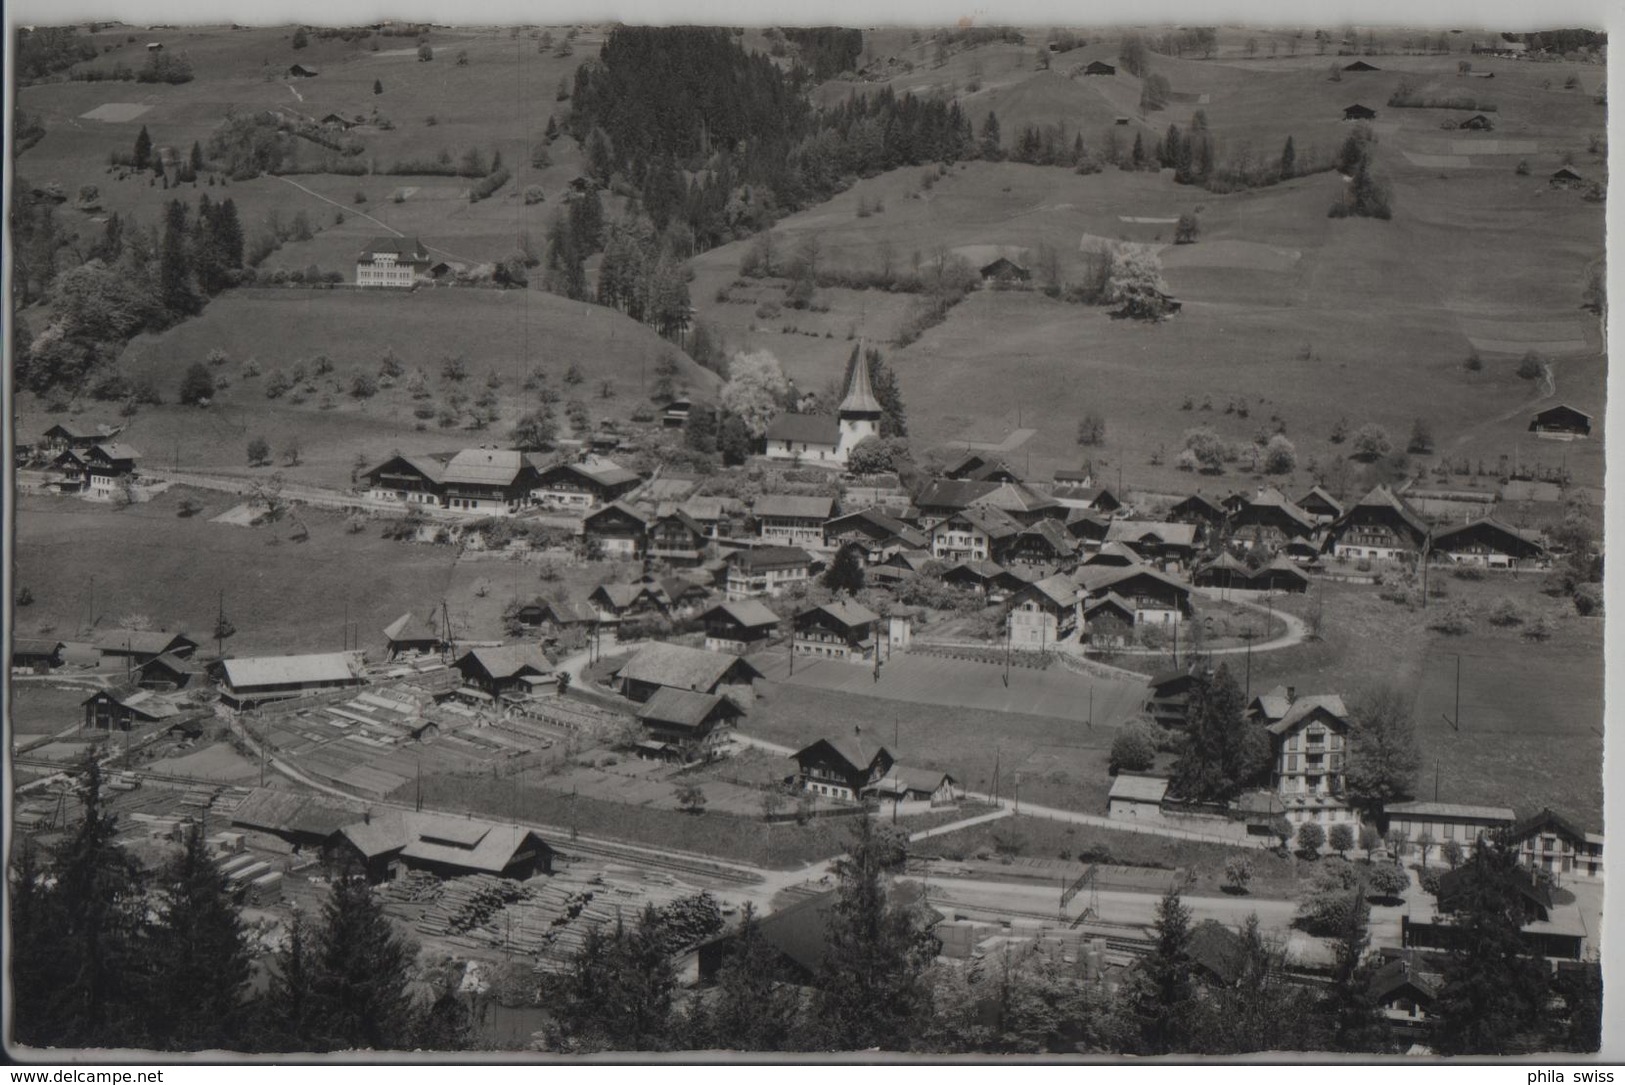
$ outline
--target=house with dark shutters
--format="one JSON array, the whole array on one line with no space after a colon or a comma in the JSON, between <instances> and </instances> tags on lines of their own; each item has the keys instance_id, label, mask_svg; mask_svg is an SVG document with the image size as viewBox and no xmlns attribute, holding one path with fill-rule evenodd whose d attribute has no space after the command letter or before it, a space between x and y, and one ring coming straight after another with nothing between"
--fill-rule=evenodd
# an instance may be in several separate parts
<instances>
[{"instance_id":1,"label":"house with dark shutters","mask_svg":"<svg viewBox=\"0 0 1625 1085\"><path fill-rule=\"evenodd\" d=\"M963 561L942 572L942 580L950 586L985 596L989 603L1002 603L1031 582L1019 573L989 561Z\"/></svg>"},{"instance_id":2,"label":"house with dark shutters","mask_svg":"<svg viewBox=\"0 0 1625 1085\"><path fill-rule=\"evenodd\" d=\"M582 535L588 554L599 554L608 559L636 559L644 554L647 543L649 518L639 510L621 501L615 501L588 514L582 521Z\"/></svg>"},{"instance_id":3,"label":"house with dark shutters","mask_svg":"<svg viewBox=\"0 0 1625 1085\"><path fill-rule=\"evenodd\" d=\"M791 755L797 766L796 780L802 789L817 795L855 802L871 787L883 779L893 768L894 758L884 746L877 746L870 752L859 736L820 739Z\"/></svg>"},{"instance_id":4,"label":"house with dark shutters","mask_svg":"<svg viewBox=\"0 0 1625 1085\"><path fill-rule=\"evenodd\" d=\"M1242 497L1231 518L1232 539L1277 548L1296 538L1307 538L1313 535L1317 526L1316 519L1274 487L1260 487L1254 494Z\"/></svg>"},{"instance_id":5,"label":"house with dark shutters","mask_svg":"<svg viewBox=\"0 0 1625 1085\"><path fill-rule=\"evenodd\" d=\"M1189 700L1198 680L1194 668L1157 673L1147 681L1147 696L1144 707L1145 713L1160 726L1171 728L1184 727L1188 721Z\"/></svg>"},{"instance_id":6,"label":"house with dark shutters","mask_svg":"<svg viewBox=\"0 0 1625 1085\"><path fill-rule=\"evenodd\" d=\"M650 759L685 763L715 758L726 739L728 731L743 713L732 698L663 686L649 700L638 707L636 715L645 738L638 745L638 756Z\"/></svg>"},{"instance_id":7,"label":"house with dark shutters","mask_svg":"<svg viewBox=\"0 0 1625 1085\"><path fill-rule=\"evenodd\" d=\"M726 597L734 601L764 596L779 596L795 586L807 584L814 563L811 555L799 546L770 545L734 552L727 560L724 584Z\"/></svg>"},{"instance_id":8,"label":"house with dark shutters","mask_svg":"<svg viewBox=\"0 0 1625 1085\"><path fill-rule=\"evenodd\" d=\"M446 464L444 460L430 456L410 455L395 455L363 473L360 477L366 481L367 496L381 500L397 500L411 505L437 506L441 503L442 477Z\"/></svg>"},{"instance_id":9,"label":"house with dark shutters","mask_svg":"<svg viewBox=\"0 0 1625 1085\"><path fill-rule=\"evenodd\" d=\"M590 456L580 460L555 464L539 471L529 492L533 503L544 508L577 511L586 511L620 499L638 487L642 481L641 476L606 459Z\"/></svg>"},{"instance_id":10,"label":"house with dark shutters","mask_svg":"<svg viewBox=\"0 0 1625 1085\"><path fill-rule=\"evenodd\" d=\"M1021 530L1007 548L1005 556L1010 565L1040 568L1051 571L1065 571L1075 566L1082 546L1067 530L1060 520L1044 519Z\"/></svg>"},{"instance_id":11,"label":"house with dark shutters","mask_svg":"<svg viewBox=\"0 0 1625 1085\"><path fill-rule=\"evenodd\" d=\"M1112 593L1134 608L1135 625L1148 624L1172 625L1181 623L1194 614L1190 586L1159 571L1143 565L1119 567L1085 565L1073 577L1085 594L1085 605Z\"/></svg>"},{"instance_id":12,"label":"house with dark shutters","mask_svg":"<svg viewBox=\"0 0 1625 1085\"><path fill-rule=\"evenodd\" d=\"M1286 808L1285 816L1295 827L1311 820L1328 828L1337 823L1358 823L1358 816L1344 797L1351 717L1340 695L1299 696L1289 688L1262 695L1248 708L1248 717L1263 723L1272 740L1272 787Z\"/></svg>"},{"instance_id":13,"label":"house with dark shutters","mask_svg":"<svg viewBox=\"0 0 1625 1085\"><path fill-rule=\"evenodd\" d=\"M1549 876L1560 886L1565 879L1600 881L1603 877L1603 835L1591 832L1546 807L1540 812L1514 825L1510 831L1510 842L1524 866Z\"/></svg>"},{"instance_id":14,"label":"house with dark shutters","mask_svg":"<svg viewBox=\"0 0 1625 1085\"><path fill-rule=\"evenodd\" d=\"M673 508L658 514L649 522L646 543L649 557L677 566L693 567L702 563L707 539L705 527L696 521L680 508Z\"/></svg>"},{"instance_id":15,"label":"house with dark shutters","mask_svg":"<svg viewBox=\"0 0 1625 1085\"><path fill-rule=\"evenodd\" d=\"M1315 523L1323 525L1333 522L1344 514L1346 507L1322 486L1317 484L1296 502L1297 507L1311 518Z\"/></svg>"},{"instance_id":16,"label":"house with dark shutters","mask_svg":"<svg viewBox=\"0 0 1625 1085\"><path fill-rule=\"evenodd\" d=\"M1026 525L1002 510L976 505L950 514L934 524L929 531L931 553L939 560L947 562L976 561L993 561L1002 563Z\"/></svg>"},{"instance_id":17,"label":"house with dark shutters","mask_svg":"<svg viewBox=\"0 0 1625 1085\"><path fill-rule=\"evenodd\" d=\"M878 563L900 550L925 549L930 543L925 534L876 507L833 517L825 523L823 530L825 545L836 550L847 545L855 545L862 551L868 564Z\"/></svg>"},{"instance_id":18,"label":"house with dark shutters","mask_svg":"<svg viewBox=\"0 0 1625 1085\"><path fill-rule=\"evenodd\" d=\"M425 614L404 613L384 629L387 658L392 660L409 655L429 655L439 652L444 642L444 626L437 609L433 608Z\"/></svg>"},{"instance_id":19,"label":"house with dark shutters","mask_svg":"<svg viewBox=\"0 0 1625 1085\"><path fill-rule=\"evenodd\" d=\"M712 651L744 654L766 643L776 630L781 618L758 599L745 599L717 604L700 616L705 632L705 648Z\"/></svg>"},{"instance_id":20,"label":"house with dark shutters","mask_svg":"<svg viewBox=\"0 0 1625 1085\"><path fill-rule=\"evenodd\" d=\"M1548 550L1535 532L1509 526L1489 517L1456 527L1441 529L1435 532L1429 552L1432 559L1447 561L1454 564L1506 569L1523 567L1537 563L1546 558Z\"/></svg>"},{"instance_id":21,"label":"house with dark shutters","mask_svg":"<svg viewBox=\"0 0 1625 1085\"><path fill-rule=\"evenodd\" d=\"M1080 627L1082 595L1076 584L1065 576L1054 575L1021 588L1012 596L1007 620L1010 645L1026 650L1043 650L1076 635Z\"/></svg>"},{"instance_id":22,"label":"house with dark shutters","mask_svg":"<svg viewBox=\"0 0 1625 1085\"><path fill-rule=\"evenodd\" d=\"M597 622L604 623L616 623L629 619L653 615L663 615L668 612L670 603L663 586L650 578L629 583L609 582L598 585L589 595L587 603L594 608Z\"/></svg>"},{"instance_id":23,"label":"house with dark shutters","mask_svg":"<svg viewBox=\"0 0 1625 1085\"><path fill-rule=\"evenodd\" d=\"M793 629L792 648L795 654L844 661L864 661L872 659L876 646L876 628L880 617L854 600L844 599L834 602L806 608L792 618Z\"/></svg>"},{"instance_id":24,"label":"house with dark shutters","mask_svg":"<svg viewBox=\"0 0 1625 1085\"><path fill-rule=\"evenodd\" d=\"M757 525L757 537L764 542L821 549L825 547L824 525L831 519L834 507L834 498L825 496L801 496L781 494L762 494L752 508L752 515Z\"/></svg>"},{"instance_id":25,"label":"house with dark shutters","mask_svg":"<svg viewBox=\"0 0 1625 1085\"><path fill-rule=\"evenodd\" d=\"M531 645L507 645L498 647L481 647L471 649L459 656L453 665L462 677L465 686L480 690L492 697L499 697L505 694L527 695L552 682L552 668L538 647Z\"/></svg>"},{"instance_id":26,"label":"house with dark shutters","mask_svg":"<svg viewBox=\"0 0 1625 1085\"><path fill-rule=\"evenodd\" d=\"M1428 540L1429 527L1403 500L1381 485L1374 488L1327 529L1327 545L1334 556L1347 559L1414 560Z\"/></svg>"},{"instance_id":27,"label":"house with dark shutters","mask_svg":"<svg viewBox=\"0 0 1625 1085\"><path fill-rule=\"evenodd\" d=\"M433 260L425 246L416 237L380 237L372 240L358 255L356 266L356 285L362 287L409 288L420 282L430 281L429 271Z\"/></svg>"}]
</instances>

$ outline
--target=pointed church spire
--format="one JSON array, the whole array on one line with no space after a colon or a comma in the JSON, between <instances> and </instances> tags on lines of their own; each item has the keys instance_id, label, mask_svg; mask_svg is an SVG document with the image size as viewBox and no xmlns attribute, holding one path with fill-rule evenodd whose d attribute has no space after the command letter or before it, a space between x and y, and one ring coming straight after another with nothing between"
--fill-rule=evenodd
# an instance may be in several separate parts
<instances>
[{"instance_id":1,"label":"pointed church spire","mask_svg":"<svg viewBox=\"0 0 1625 1085\"><path fill-rule=\"evenodd\" d=\"M845 397L839 406L838 413L844 416L850 414L880 414L884 411L873 393L869 367L863 342L860 338L855 353Z\"/></svg>"}]
</instances>

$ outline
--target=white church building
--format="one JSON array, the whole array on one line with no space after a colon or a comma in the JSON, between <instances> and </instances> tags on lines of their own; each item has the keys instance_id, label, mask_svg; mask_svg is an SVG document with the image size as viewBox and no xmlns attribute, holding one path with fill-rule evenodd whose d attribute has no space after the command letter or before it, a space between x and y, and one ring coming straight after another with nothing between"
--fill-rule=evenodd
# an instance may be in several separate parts
<instances>
[{"instance_id":1,"label":"white church building","mask_svg":"<svg viewBox=\"0 0 1625 1085\"><path fill-rule=\"evenodd\" d=\"M845 396L835 416L782 413L769 426L765 434L765 455L770 459L830 464L844 466L852 449L868 437L879 437L883 411L873 392L868 361L860 340Z\"/></svg>"}]
</instances>

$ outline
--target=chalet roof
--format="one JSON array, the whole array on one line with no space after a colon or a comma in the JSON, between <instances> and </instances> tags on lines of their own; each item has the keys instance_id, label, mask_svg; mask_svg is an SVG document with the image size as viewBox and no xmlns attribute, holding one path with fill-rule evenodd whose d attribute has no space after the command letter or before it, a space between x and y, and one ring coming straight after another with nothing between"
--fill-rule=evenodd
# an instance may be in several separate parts
<instances>
[{"instance_id":1,"label":"chalet roof","mask_svg":"<svg viewBox=\"0 0 1625 1085\"><path fill-rule=\"evenodd\" d=\"M907 569L912 572L917 572L933 561L937 560L929 551L923 548L898 550L888 558L885 564Z\"/></svg>"},{"instance_id":2,"label":"chalet roof","mask_svg":"<svg viewBox=\"0 0 1625 1085\"><path fill-rule=\"evenodd\" d=\"M854 629L866 627L879 620L879 616L861 604L849 599L842 599L832 602L805 609L797 614L797 621L815 613L823 613L845 628Z\"/></svg>"},{"instance_id":3,"label":"chalet roof","mask_svg":"<svg viewBox=\"0 0 1625 1085\"><path fill-rule=\"evenodd\" d=\"M828 921L836 902L836 892L828 891L805 899L761 919L758 926L759 936L781 954L811 976L817 976L822 967L826 950Z\"/></svg>"},{"instance_id":4,"label":"chalet roof","mask_svg":"<svg viewBox=\"0 0 1625 1085\"><path fill-rule=\"evenodd\" d=\"M70 420L56 423L44 433L46 438L60 437L70 440L86 441L91 440L104 440L119 432L119 428L102 423L92 423Z\"/></svg>"},{"instance_id":5,"label":"chalet roof","mask_svg":"<svg viewBox=\"0 0 1625 1085\"><path fill-rule=\"evenodd\" d=\"M1075 605L1079 598L1079 588L1070 578L1057 574L1032 583L1021 590L1023 594L1031 591L1042 595L1058 606L1064 607Z\"/></svg>"},{"instance_id":6,"label":"chalet roof","mask_svg":"<svg viewBox=\"0 0 1625 1085\"><path fill-rule=\"evenodd\" d=\"M628 583L616 582L606 582L597 586L589 597L590 599L602 596L614 609L620 610L631 606L647 592L652 592L651 586L641 582Z\"/></svg>"},{"instance_id":7,"label":"chalet roof","mask_svg":"<svg viewBox=\"0 0 1625 1085\"><path fill-rule=\"evenodd\" d=\"M709 692L718 685L733 667L742 667L752 678L760 676L749 663L732 655L657 641L642 648L619 668L618 675L623 680L704 692Z\"/></svg>"},{"instance_id":8,"label":"chalet roof","mask_svg":"<svg viewBox=\"0 0 1625 1085\"><path fill-rule=\"evenodd\" d=\"M974 505L961 509L943 521L943 525L957 518L964 521L993 540L998 540L1012 537L1022 532L1024 525L1006 512L996 507Z\"/></svg>"},{"instance_id":9,"label":"chalet roof","mask_svg":"<svg viewBox=\"0 0 1625 1085\"><path fill-rule=\"evenodd\" d=\"M106 459L114 462L131 461L139 458L140 454L136 449L124 443L112 442L103 442L93 446L91 450L92 455L99 455Z\"/></svg>"},{"instance_id":10,"label":"chalet roof","mask_svg":"<svg viewBox=\"0 0 1625 1085\"><path fill-rule=\"evenodd\" d=\"M274 685L348 682L356 680L351 665L351 657L345 653L321 653L272 657L251 657L225 660L223 665L227 683L234 691Z\"/></svg>"},{"instance_id":11,"label":"chalet roof","mask_svg":"<svg viewBox=\"0 0 1625 1085\"><path fill-rule=\"evenodd\" d=\"M400 815L408 836L402 855L407 859L453 866L477 872L499 874L513 862L514 857L535 834L525 827L423 813L405 812Z\"/></svg>"},{"instance_id":12,"label":"chalet roof","mask_svg":"<svg viewBox=\"0 0 1625 1085\"><path fill-rule=\"evenodd\" d=\"M827 496L805 496L782 494L763 494L755 502L752 513L758 518L770 517L829 520L835 500Z\"/></svg>"},{"instance_id":13,"label":"chalet roof","mask_svg":"<svg viewBox=\"0 0 1625 1085\"><path fill-rule=\"evenodd\" d=\"M1225 514L1224 508L1218 503L1201 494L1197 493L1186 496L1170 508L1170 513L1177 513L1183 510L1199 513L1222 519Z\"/></svg>"},{"instance_id":14,"label":"chalet roof","mask_svg":"<svg viewBox=\"0 0 1625 1085\"><path fill-rule=\"evenodd\" d=\"M694 520L704 523L714 522L720 519L723 511L723 503L721 498L710 496L696 496L688 499L679 507Z\"/></svg>"},{"instance_id":15,"label":"chalet roof","mask_svg":"<svg viewBox=\"0 0 1625 1085\"><path fill-rule=\"evenodd\" d=\"M1240 936L1234 931L1215 920L1209 919L1196 924L1190 931L1187 952L1192 962L1208 972L1221 983L1228 986L1240 978L1242 963L1242 944Z\"/></svg>"},{"instance_id":16,"label":"chalet roof","mask_svg":"<svg viewBox=\"0 0 1625 1085\"><path fill-rule=\"evenodd\" d=\"M781 441L814 445L837 446L840 439L839 419L832 415L816 415L793 413L783 413L774 418L763 435L767 441Z\"/></svg>"},{"instance_id":17,"label":"chalet roof","mask_svg":"<svg viewBox=\"0 0 1625 1085\"><path fill-rule=\"evenodd\" d=\"M1258 580L1266 579L1267 574L1279 574L1307 585L1310 577L1291 560L1283 556L1278 556L1250 576L1249 579Z\"/></svg>"},{"instance_id":18,"label":"chalet roof","mask_svg":"<svg viewBox=\"0 0 1625 1085\"><path fill-rule=\"evenodd\" d=\"M400 852L407 844L409 837L402 812L388 812L381 816L353 823L340 828L335 835L342 837L364 858L369 859Z\"/></svg>"},{"instance_id":19,"label":"chalet roof","mask_svg":"<svg viewBox=\"0 0 1625 1085\"><path fill-rule=\"evenodd\" d=\"M885 794L900 794L907 791L934 793L946 781L951 785L956 782L951 774L943 771L898 765L894 763L883 779L871 786L870 791Z\"/></svg>"},{"instance_id":20,"label":"chalet roof","mask_svg":"<svg viewBox=\"0 0 1625 1085\"><path fill-rule=\"evenodd\" d=\"M401 463L411 468L428 480L437 483L441 482L447 465L445 461L428 456L403 454L391 457L365 472L365 477L375 479L389 466L396 463Z\"/></svg>"},{"instance_id":21,"label":"chalet roof","mask_svg":"<svg viewBox=\"0 0 1625 1085\"><path fill-rule=\"evenodd\" d=\"M663 686L645 703L638 708L636 714L639 719L693 728L701 726L724 701L722 697L712 694Z\"/></svg>"},{"instance_id":22,"label":"chalet roof","mask_svg":"<svg viewBox=\"0 0 1625 1085\"><path fill-rule=\"evenodd\" d=\"M1122 799L1147 802L1160 802L1165 796L1170 783L1167 778L1120 772L1113 780L1109 793L1109 799Z\"/></svg>"},{"instance_id":23,"label":"chalet roof","mask_svg":"<svg viewBox=\"0 0 1625 1085\"><path fill-rule=\"evenodd\" d=\"M158 655L177 645L196 647L196 643L182 633L147 630L108 629L95 632L93 642L97 648L105 652L127 651L132 653Z\"/></svg>"},{"instance_id":24,"label":"chalet roof","mask_svg":"<svg viewBox=\"0 0 1625 1085\"><path fill-rule=\"evenodd\" d=\"M774 568L804 567L810 565L813 557L802 547L775 545L737 551L729 557L729 563L743 571L751 571Z\"/></svg>"},{"instance_id":25,"label":"chalet roof","mask_svg":"<svg viewBox=\"0 0 1625 1085\"><path fill-rule=\"evenodd\" d=\"M854 521L871 526L886 534L899 535L906 533L917 534L904 523L875 506L833 517L825 523L826 533L840 531L847 521Z\"/></svg>"},{"instance_id":26,"label":"chalet roof","mask_svg":"<svg viewBox=\"0 0 1625 1085\"><path fill-rule=\"evenodd\" d=\"M1035 537L1043 539L1054 551L1064 556L1073 554L1076 550L1077 544L1062 524L1053 519L1045 518L1019 532L1020 537Z\"/></svg>"},{"instance_id":27,"label":"chalet roof","mask_svg":"<svg viewBox=\"0 0 1625 1085\"><path fill-rule=\"evenodd\" d=\"M432 614L418 617L409 612L402 615L384 629L384 637L390 642L424 640L439 640L440 633Z\"/></svg>"},{"instance_id":28,"label":"chalet roof","mask_svg":"<svg viewBox=\"0 0 1625 1085\"><path fill-rule=\"evenodd\" d=\"M57 654L64 646L64 642L48 639L16 638L12 640L11 652L13 656L40 656Z\"/></svg>"},{"instance_id":29,"label":"chalet roof","mask_svg":"<svg viewBox=\"0 0 1625 1085\"><path fill-rule=\"evenodd\" d=\"M1275 487L1265 487L1249 496L1244 496L1240 512L1245 513L1248 509L1261 508L1278 508L1301 525L1306 532L1313 530L1314 518Z\"/></svg>"},{"instance_id":30,"label":"chalet roof","mask_svg":"<svg viewBox=\"0 0 1625 1085\"><path fill-rule=\"evenodd\" d=\"M1293 697L1284 685L1278 685L1272 689L1257 696L1249 707L1249 711L1256 710L1256 714L1261 718L1268 721L1276 721L1282 719L1292 707Z\"/></svg>"},{"instance_id":31,"label":"chalet roof","mask_svg":"<svg viewBox=\"0 0 1625 1085\"><path fill-rule=\"evenodd\" d=\"M703 617L708 617L719 612L746 628L758 628L775 626L780 620L779 616L759 600L752 599L720 603L708 610Z\"/></svg>"},{"instance_id":32,"label":"chalet roof","mask_svg":"<svg viewBox=\"0 0 1625 1085\"><path fill-rule=\"evenodd\" d=\"M1514 840L1519 841L1540 832L1553 831L1566 836L1574 841L1584 841L1588 834L1576 824L1548 807L1538 813L1519 822L1511 828L1511 834Z\"/></svg>"},{"instance_id":33,"label":"chalet roof","mask_svg":"<svg viewBox=\"0 0 1625 1085\"><path fill-rule=\"evenodd\" d=\"M1312 695L1298 697L1282 717L1267 728L1272 734L1281 735L1288 733L1318 710L1323 710L1337 719L1346 722L1348 718L1348 711L1340 695L1330 694L1328 695Z\"/></svg>"},{"instance_id":34,"label":"chalet roof","mask_svg":"<svg viewBox=\"0 0 1625 1085\"><path fill-rule=\"evenodd\" d=\"M609 503L583 517L583 528L599 520L611 517L618 513L628 517L646 529L649 522L649 517L639 510L623 501L618 500Z\"/></svg>"},{"instance_id":35,"label":"chalet roof","mask_svg":"<svg viewBox=\"0 0 1625 1085\"><path fill-rule=\"evenodd\" d=\"M1418 536L1425 537L1428 533L1428 526L1408 505L1385 486L1377 485L1348 511L1347 517L1362 509L1389 509L1397 512L1404 523Z\"/></svg>"},{"instance_id":36,"label":"chalet roof","mask_svg":"<svg viewBox=\"0 0 1625 1085\"><path fill-rule=\"evenodd\" d=\"M1503 822L1509 825L1515 821L1514 811L1510 808L1427 801L1408 802L1384 804L1384 815L1390 818L1397 816Z\"/></svg>"},{"instance_id":37,"label":"chalet roof","mask_svg":"<svg viewBox=\"0 0 1625 1085\"><path fill-rule=\"evenodd\" d=\"M1549 417L1576 417L1583 420L1589 424L1592 420L1591 415L1566 404L1556 404L1535 413L1534 418L1540 420Z\"/></svg>"},{"instance_id":38,"label":"chalet roof","mask_svg":"<svg viewBox=\"0 0 1625 1085\"><path fill-rule=\"evenodd\" d=\"M585 602L569 600L554 600L544 604L545 610L557 624L589 623L597 620L597 611Z\"/></svg>"},{"instance_id":39,"label":"chalet roof","mask_svg":"<svg viewBox=\"0 0 1625 1085\"><path fill-rule=\"evenodd\" d=\"M97 700L107 699L149 720L156 720L178 714L179 709L167 701L160 699L150 690L132 689L100 689L80 703L84 705Z\"/></svg>"},{"instance_id":40,"label":"chalet roof","mask_svg":"<svg viewBox=\"0 0 1625 1085\"><path fill-rule=\"evenodd\" d=\"M537 647L530 645L506 645L495 647L481 647L470 649L457 659L457 666L461 666L465 660L472 660L491 677L495 679L511 678L517 676L527 668L545 674L552 669Z\"/></svg>"},{"instance_id":41,"label":"chalet roof","mask_svg":"<svg viewBox=\"0 0 1625 1085\"><path fill-rule=\"evenodd\" d=\"M601 458L581 461L555 464L543 472L543 480L552 475L567 473L603 488L613 487L640 480L641 476L608 460Z\"/></svg>"},{"instance_id":42,"label":"chalet roof","mask_svg":"<svg viewBox=\"0 0 1625 1085\"><path fill-rule=\"evenodd\" d=\"M820 738L790 756L799 763L821 747L825 747L839 757L854 771L861 771L872 765L884 753L889 760L891 755L885 747L877 745L872 751L866 754L857 734L850 737L842 736Z\"/></svg>"},{"instance_id":43,"label":"chalet roof","mask_svg":"<svg viewBox=\"0 0 1625 1085\"><path fill-rule=\"evenodd\" d=\"M1194 547L1197 527L1191 524L1168 522L1125 520L1116 520L1109 523L1106 538L1107 542L1151 542L1180 547Z\"/></svg>"},{"instance_id":44,"label":"chalet roof","mask_svg":"<svg viewBox=\"0 0 1625 1085\"><path fill-rule=\"evenodd\" d=\"M972 559L959 562L943 572L943 579L972 579L982 581L993 581L1009 572L1004 567L992 561Z\"/></svg>"},{"instance_id":45,"label":"chalet roof","mask_svg":"<svg viewBox=\"0 0 1625 1085\"><path fill-rule=\"evenodd\" d=\"M187 674L196 675L206 673L203 664L190 660L183 659L170 652L164 652L143 663L140 669L145 672L149 669L164 669L176 674Z\"/></svg>"},{"instance_id":46,"label":"chalet roof","mask_svg":"<svg viewBox=\"0 0 1625 1085\"><path fill-rule=\"evenodd\" d=\"M840 415L855 414L880 414L884 412L873 392L868 359L861 339L854 351L852 369L845 396L837 409Z\"/></svg>"},{"instance_id":47,"label":"chalet roof","mask_svg":"<svg viewBox=\"0 0 1625 1085\"><path fill-rule=\"evenodd\" d=\"M368 262L374 254L391 254L403 259L415 262L427 262L430 258L428 251L416 237L376 237L370 241L357 259Z\"/></svg>"},{"instance_id":48,"label":"chalet roof","mask_svg":"<svg viewBox=\"0 0 1625 1085\"><path fill-rule=\"evenodd\" d=\"M1408 988L1430 1001L1436 998L1442 985L1442 978L1436 974L1422 970L1406 959L1398 958L1388 962L1373 972L1369 984L1369 994L1374 1001L1380 1002Z\"/></svg>"},{"instance_id":49,"label":"chalet roof","mask_svg":"<svg viewBox=\"0 0 1625 1085\"><path fill-rule=\"evenodd\" d=\"M1139 565L1142 560L1141 555L1129 544L1119 541L1105 543L1094 553L1087 556L1083 562L1083 566L1098 568L1120 568Z\"/></svg>"},{"instance_id":50,"label":"chalet roof","mask_svg":"<svg viewBox=\"0 0 1625 1085\"><path fill-rule=\"evenodd\" d=\"M1344 510L1344 505L1322 486L1317 484L1301 498L1297 501L1297 505L1305 511L1312 500L1331 507L1334 511L1334 515L1341 515Z\"/></svg>"},{"instance_id":51,"label":"chalet roof","mask_svg":"<svg viewBox=\"0 0 1625 1085\"><path fill-rule=\"evenodd\" d=\"M675 521L684 528L697 535L704 535L706 529L683 509L679 508L671 508L662 512L658 510L653 522L655 524L661 524L670 521Z\"/></svg>"},{"instance_id":52,"label":"chalet roof","mask_svg":"<svg viewBox=\"0 0 1625 1085\"><path fill-rule=\"evenodd\" d=\"M1087 603L1084 608L1085 616L1091 616L1100 610L1108 608L1115 609L1132 620L1134 613L1134 606L1115 592L1107 591L1105 594Z\"/></svg>"},{"instance_id":53,"label":"chalet roof","mask_svg":"<svg viewBox=\"0 0 1625 1085\"><path fill-rule=\"evenodd\" d=\"M1478 530L1484 530L1499 534L1522 543L1539 551L1543 551L1546 547L1536 532L1507 525L1491 517L1482 517L1469 523L1454 527L1441 529L1435 533L1433 543L1434 550L1449 550L1451 544L1456 538Z\"/></svg>"},{"instance_id":54,"label":"chalet roof","mask_svg":"<svg viewBox=\"0 0 1625 1085\"><path fill-rule=\"evenodd\" d=\"M449 484L509 485L526 466L522 453L516 450L480 449L476 448L460 450L444 468L440 481Z\"/></svg>"},{"instance_id":55,"label":"chalet roof","mask_svg":"<svg viewBox=\"0 0 1625 1085\"><path fill-rule=\"evenodd\" d=\"M1200 565L1193 573L1198 573L1218 569L1227 570L1249 578L1252 574L1252 570L1242 561L1227 551L1223 551L1216 557Z\"/></svg>"},{"instance_id":56,"label":"chalet roof","mask_svg":"<svg viewBox=\"0 0 1625 1085\"><path fill-rule=\"evenodd\" d=\"M320 797L265 788L256 788L231 814L232 824L243 827L281 832L296 832L325 836L354 821L356 816L352 811L331 805Z\"/></svg>"},{"instance_id":57,"label":"chalet roof","mask_svg":"<svg viewBox=\"0 0 1625 1085\"><path fill-rule=\"evenodd\" d=\"M1147 577L1173 588L1183 595L1188 595L1191 589L1188 585L1148 566L1140 565L1132 565L1124 567L1104 566L1083 566L1075 575L1075 580L1091 595L1103 590L1139 577Z\"/></svg>"}]
</instances>

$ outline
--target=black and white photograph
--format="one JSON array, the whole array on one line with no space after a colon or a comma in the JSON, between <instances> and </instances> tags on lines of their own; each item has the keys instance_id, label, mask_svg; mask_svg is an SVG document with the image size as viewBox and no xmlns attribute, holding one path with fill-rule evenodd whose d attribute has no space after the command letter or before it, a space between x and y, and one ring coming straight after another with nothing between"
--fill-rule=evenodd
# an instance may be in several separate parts
<instances>
[{"instance_id":1,"label":"black and white photograph","mask_svg":"<svg viewBox=\"0 0 1625 1085\"><path fill-rule=\"evenodd\" d=\"M214 1060L905 1061L1337 1060L1410 1066L1483 1057L1577 1067L1625 1049L1603 1006L1608 90L1606 18L1418 8L1410 23L1279 7L1267 19L1145 22L1126 5L1021 20L982 10L932 21L780 10L739 23L482 13L277 15L233 4L167 21L115 0L98 9L8 11L7 280L5 1053L13 1062Z\"/></svg>"}]
</instances>

